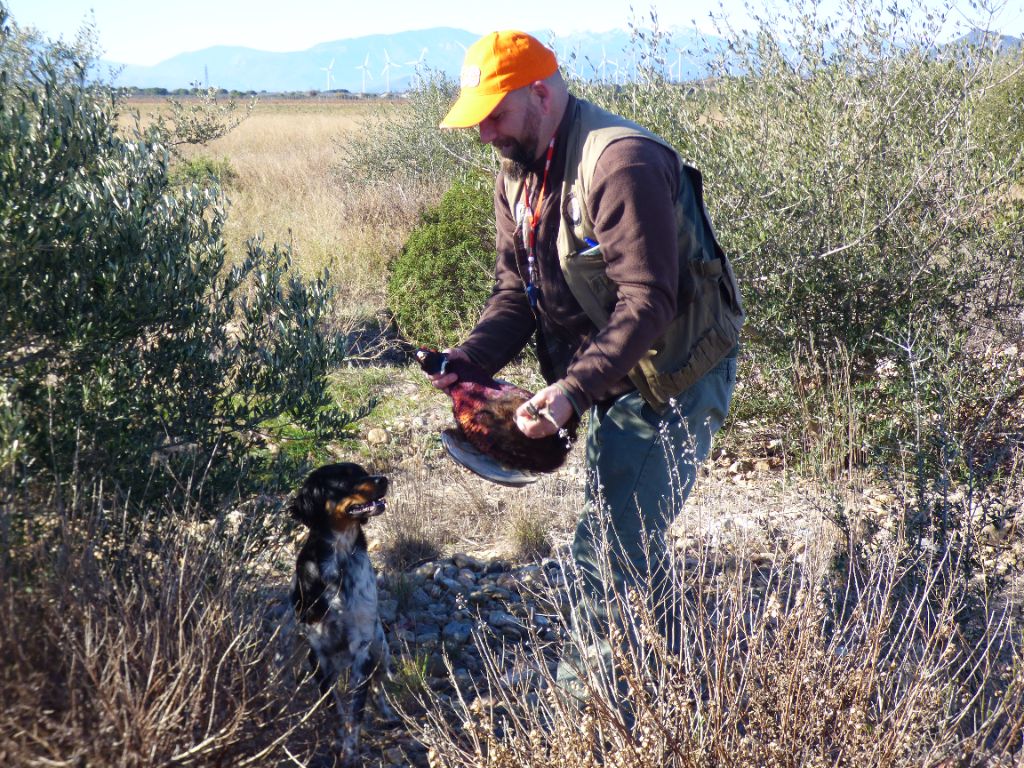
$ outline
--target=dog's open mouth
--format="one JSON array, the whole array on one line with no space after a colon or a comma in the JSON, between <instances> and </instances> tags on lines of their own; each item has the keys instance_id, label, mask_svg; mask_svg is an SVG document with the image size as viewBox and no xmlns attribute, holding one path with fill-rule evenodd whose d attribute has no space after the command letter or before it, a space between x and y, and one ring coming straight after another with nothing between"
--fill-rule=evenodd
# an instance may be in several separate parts
<instances>
[{"instance_id":1,"label":"dog's open mouth","mask_svg":"<svg viewBox=\"0 0 1024 768\"><path fill-rule=\"evenodd\" d=\"M378 515L384 512L386 507L385 498L381 498L364 504L352 506L348 509L347 514L352 517L370 517Z\"/></svg>"}]
</instances>

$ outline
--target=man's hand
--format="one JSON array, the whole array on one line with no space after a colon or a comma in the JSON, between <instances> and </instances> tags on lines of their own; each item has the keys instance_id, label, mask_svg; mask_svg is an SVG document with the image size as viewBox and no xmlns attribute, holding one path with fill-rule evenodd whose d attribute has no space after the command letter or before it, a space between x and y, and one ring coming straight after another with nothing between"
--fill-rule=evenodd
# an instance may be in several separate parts
<instances>
[{"instance_id":1,"label":"man's hand","mask_svg":"<svg viewBox=\"0 0 1024 768\"><path fill-rule=\"evenodd\" d=\"M568 422L573 414L573 407L561 388L556 384L544 388L517 409L515 417L517 427L530 438L540 438L552 435Z\"/></svg>"},{"instance_id":2,"label":"man's hand","mask_svg":"<svg viewBox=\"0 0 1024 768\"><path fill-rule=\"evenodd\" d=\"M452 385L458 380L457 374L450 372L436 375L426 374L431 384L438 389L445 390ZM469 361L468 355L458 348L448 349L442 351L449 361L458 360Z\"/></svg>"}]
</instances>

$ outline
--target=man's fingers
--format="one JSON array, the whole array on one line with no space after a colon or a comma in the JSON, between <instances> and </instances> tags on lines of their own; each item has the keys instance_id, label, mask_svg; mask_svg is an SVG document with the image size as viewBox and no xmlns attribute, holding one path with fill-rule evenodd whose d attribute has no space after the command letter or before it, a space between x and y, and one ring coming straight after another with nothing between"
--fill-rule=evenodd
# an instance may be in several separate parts
<instances>
[{"instance_id":1,"label":"man's fingers","mask_svg":"<svg viewBox=\"0 0 1024 768\"><path fill-rule=\"evenodd\" d=\"M541 392L532 399L524 403L517 409L515 417L516 425L523 433L532 438L539 438L553 434L558 431L558 426L551 417Z\"/></svg>"},{"instance_id":2,"label":"man's fingers","mask_svg":"<svg viewBox=\"0 0 1024 768\"><path fill-rule=\"evenodd\" d=\"M434 387L441 389L446 389L458 380L457 374L452 373L430 377L429 380Z\"/></svg>"}]
</instances>

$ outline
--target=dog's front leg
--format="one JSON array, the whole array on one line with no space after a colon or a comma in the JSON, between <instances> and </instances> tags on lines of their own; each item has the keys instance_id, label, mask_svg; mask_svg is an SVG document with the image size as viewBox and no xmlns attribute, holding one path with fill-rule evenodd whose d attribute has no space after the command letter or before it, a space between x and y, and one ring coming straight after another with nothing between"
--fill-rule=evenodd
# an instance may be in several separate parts
<instances>
[{"instance_id":1,"label":"dog's front leg","mask_svg":"<svg viewBox=\"0 0 1024 768\"><path fill-rule=\"evenodd\" d=\"M347 763L358 751L361 727L365 715L366 701L373 679L373 674L376 668L376 661L370 653L369 643L364 641L359 646L354 653L348 694L346 698L346 712L344 718L344 732L342 738L342 758Z\"/></svg>"},{"instance_id":2,"label":"dog's front leg","mask_svg":"<svg viewBox=\"0 0 1024 768\"><path fill-rule=\"evenodd\" d=\"M378 713L386 723L393 724L398 721L398 716L387 701L384 683L385 681L394 679L389 646L385 637L382 624L378 618L375 629L375 638L370 648L371 657L374 661L373 684L375 691L375 702Z\"/></svg>"},{"instance_id":3,"label":"dog's front leg","mask_svg":"<svg viewBox=\"0 0 1024 768\"><path fill-rule=\"evenodd\" d=\"M318 685L321 697L331 696L340 721L344 724L347 712L346 707L338 690L338 682L340 671L329 655L321 652L311 646L309 653L309 662L315 679Z\"/></svg>"}]
</instances>

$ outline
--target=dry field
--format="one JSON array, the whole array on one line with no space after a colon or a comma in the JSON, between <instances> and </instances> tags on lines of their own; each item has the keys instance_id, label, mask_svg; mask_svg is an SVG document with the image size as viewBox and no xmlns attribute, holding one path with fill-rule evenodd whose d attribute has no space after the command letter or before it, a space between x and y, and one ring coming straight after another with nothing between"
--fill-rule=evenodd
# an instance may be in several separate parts
<instances>
[{"instance_id":1,"label":"dry field","mask_svg":"<svg viewBox=\"0 0 1024 768\"><path fill-rule=\"evenodd\" d=\"M229 206L226 235L230 255L235 259L244 253L245 239L262 233L266 241L292 245L295 269L307 276L329 268L339 292L339 310L352 317L377 315L384 305L383 282L387 260L400 246L423 206L437 197L437 190L412 188L383 188L369 185L347 173L344 164L344 142L371 115L403 107L399 104L350 100L325 101L310 99L270 99L257 102L249 117L227 135L204 146L188 146L181 152L185 159L200 157L227 162L232 172L224 188ZM166 102L155 98L129 102L145 120L155 113L166 109Z\"/></svg>"}]
</instances>

